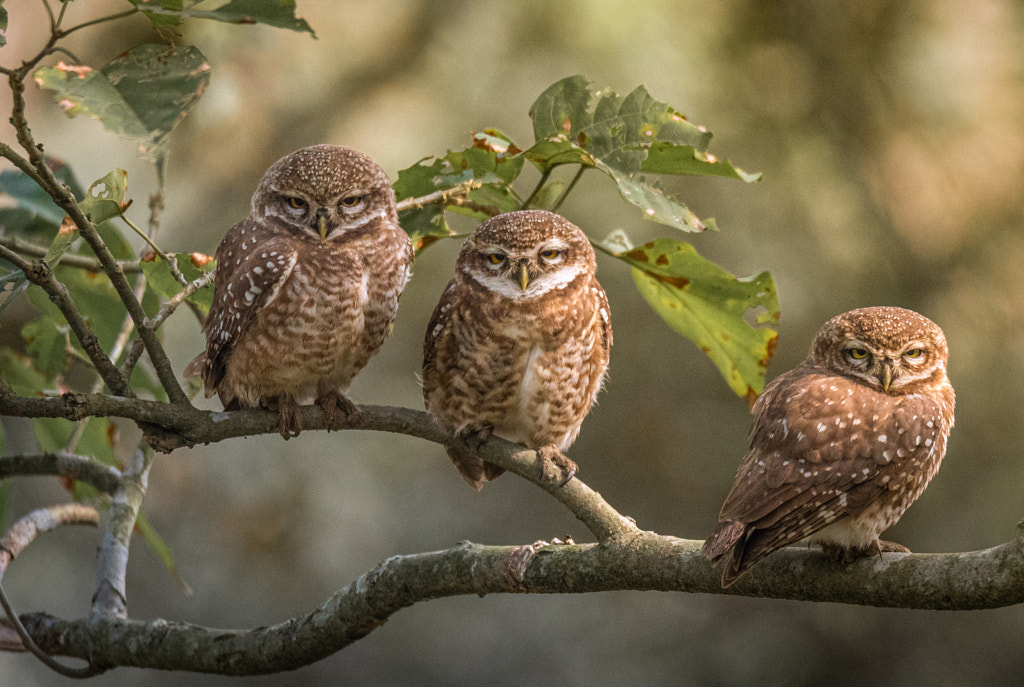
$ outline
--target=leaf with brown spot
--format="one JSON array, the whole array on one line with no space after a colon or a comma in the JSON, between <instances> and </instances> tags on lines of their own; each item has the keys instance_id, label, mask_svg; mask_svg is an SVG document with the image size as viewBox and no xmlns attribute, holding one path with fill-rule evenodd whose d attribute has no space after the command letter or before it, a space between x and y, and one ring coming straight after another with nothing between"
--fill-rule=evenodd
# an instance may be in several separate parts
<instances>
[{"instance_id":1,"label":"leaf with brown spot","mask_svg":"<svg viewBox=\"0 0 1024 687\"><path fill-rule=\"evenodd\" d=\"M763 389L767 364L774 352L778 334L772 328L751 326L748 321L751 311L759 311L755 319L758 324L777 323L779 306L774 282L768 272L745 278L737 278L713 263L699 256L691 245L672 239L658 239L637 249L616 254L617 258L631 265L637 287L654 310L676 331L692 341L713 361L735 393L748 399Z\"/></svg>"},{"instance_id":2,"label":"leaf with brown spot","mask_svg":"<svg viewBox=\"0 0 1024 687\"><path fill-rule=\"evenodd\" d=\"M693 232L715 227L712 220L701 220L684 204L664 191L658 183L644 175L657 174L716 176L751 182L760 179L761 174L747 174L727 161L720 162L706 150L712 135L704 128L694 125L670 106L653 98L642 84L623 97L608 89L592 92L584 76L572 76L556 82L539 96L530 109L536 143L523 154L544 174L563 164L577 164L598 169L614 180L623 199L641 209L645 218L685 231Z\"/></svg>"}]
</instances>

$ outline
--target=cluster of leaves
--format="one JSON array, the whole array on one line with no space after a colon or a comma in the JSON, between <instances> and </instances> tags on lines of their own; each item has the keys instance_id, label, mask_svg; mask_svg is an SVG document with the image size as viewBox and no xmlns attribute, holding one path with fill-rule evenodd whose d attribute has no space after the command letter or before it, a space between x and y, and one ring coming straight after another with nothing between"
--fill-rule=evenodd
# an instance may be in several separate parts
<instances>
[{"instance_id":1,"label":"cluster of leaves","mask_svg":"<svg viewBox=\"0 0 1024 687\"><path fill-rule=\"evenodd\" d=\"M700 219L684 204L664 191L656 179L660 174L717 176L751 182L759 178L707 153L711 134L639 87L623 97L609 90L592 92L584 76L573 76L556 82L539 96L531 108L535 141L524 149L494 128L473 135L470 147L418 162L399 173L394 187L401 202L401 222L419 250L454 234L445 217L450 211L480 219L529 206L557 210L586 170L597 170L612 180L623 199L640 209L640 216L686 233L715 227L713 219ZM763 386L765 367L773 352L775 331L762 325L778 321L778 300L769 273L739 279L699 256L690 244L666 237L635 249L620 235L616 242L595 243L598 249L631 266L639 290L664 321L710 356L736 394L753 398ZM155 163L161 188L169 135L201 97L209 81L209 66L200 49L173 41L140 46L98 68L62 62L34 70L33 77L71 117L81 114L98 119L107 129L138 141L140 151ZM68 218L29 176L18 170L0 173L0 192L8 199L0 213L0 225L12 249L28 246L32 255L44 255L101 342L121 363L128 346L114 347L119 337L129 344L136 335L108 278L101 271L60 264L65 255L91 257ZM128 226L151 244L136 270L144 275L142 305L150 318L170 298L215 265L204 256L167 254L127 219L126 173L116 169L83 191L66 164L51 159L51 166L95 224L115 258L128 262L136 258L120 227ZM23 395L58 393L96 383L80 345L57 308L36 288L27 293L41 316L23 327L24 352L0 349L5 381ZM275 0L233 0L214 10L201 10L187 0L129 0L169 40L184 18L263 24L314 33L295 13L294 3ZM60 420L36 420L36 434L44 449L68 448L69 444L106 462L114 462L113 432L107 418L94 418L76 431ZM26 287L25 275L0 260L0 314ZM132 369L132 388L166 401L166 392L143 364ZM204 287L187 298L200 317L210 307L211 287ZM540 177L529 194L521 194L515 187L531 168ZM552 177L557 167L576 167L570 182Z\"/></svg>"},{"instance_id":2,"label":"cluster of leaves","mask_svg":"<svg viewBox=\"0 0 1024 687\"><path fill-rule=\"evenodd\" d=\"M82 114L99 119L107 129L137 141L139 150L154 163L162 191L168 137L204 93L209 79L209 66L199 48L169 43L141 45L99 68L62 62L36 69L31 75L38 86L55 91L55 99L70 117ZM92 251L80 241L76 225L28 174L16 170L0 172L0 236L8 248L46 261L115 365L123 364L137 333L109 278L101 270ZM67 164L52 158L47 161L57 180L73 194L82 212L90 218L113 257L129 266L143 288L140 302L149 318L190 282L213 270L216 264L203 254L166 254L127 218L127 174L116 168L84 190ZM27 289L27 298L40 315L21 327L23 346L0 347L0 369L4 381L20 396L55 395L73 390L102 388L94 369L59 308L40 289ZM309 25L294 16L294 3L271 0L234 0L215 10L197 10L189 0L132 1L135 11L146 16L167 39L185 18L201 18L234 23L260 23L312 33ZM46 418L33 419L33 430L41 451L76 451L109 465L118 465L116 425L104 417L92 417L78 423ZM0 259L0 315L26 291L27 277L11 264ZM131 388L137 393L165 402L168 394L144 359L131 368ZM170 552L141 513L135 527L174 572ZM65 1L57 18L50 14L54 37L64 36L82 27L125 17L130 11L67 29L60 28L68 5ZM200 317L209 311L213 290L207 286L187 297L187 302ZM117 220L140 235L150 244L140 261ZM97 495L93 487L77 482L66 485L79 501ZM5 43L8 15L0 5L0 46ZM7 484L0 488L0 522L3 518ZM0 451L5 436L0 424Z\"/></svg>"},{"instance_id":3,"label":"cluster of leaves","mask_svg":"<svg viewBox=\"0 0 1024 687\"><path fill-rule=\"evenodd\" d=\"M594 94L584 76L572 76L556 82L541 94L531 106L535 142L525 150L497 129L474 134L469 148L422 160L399 173L395 188L399 200L441 196L459 199L457 203L405 203L399 219L419 250L455 233L446 220L447 210L483 219L496 214L530 207L557 210L585 171L595 169L611 179L623 199L640 209L642 217L686 233L718 228L712 219L700 219L684 203L666 193L653 175L686 175L715 176L751 182L761 179L707 153L711 132L693 124L672 107L653 98L642 85L623 97L607 89ZM711 358L735 393L753 400L763 387L766 367L774 351L776 331L748 323L749 312L757 325L779 322L779 306L774 283L767 271L748 278L737 278L697 254L692 245L674 238L662 238L635 250L621 231L609 240L596 244L598 249L630 265L638 288L654 310L675 330L689 339ZM527 168L526 161L541 177L525 200L513 186ZM573 166L577 169L568 184L551 176L561 166Z\"/></svg>"}]
</instances>

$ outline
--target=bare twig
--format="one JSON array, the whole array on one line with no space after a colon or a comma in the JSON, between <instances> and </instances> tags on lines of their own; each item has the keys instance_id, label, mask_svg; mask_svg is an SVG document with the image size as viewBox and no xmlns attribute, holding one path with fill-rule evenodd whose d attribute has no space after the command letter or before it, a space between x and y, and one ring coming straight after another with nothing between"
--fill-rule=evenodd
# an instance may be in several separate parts
<instances>
[{"instance_id":1,"label":"bare twig","mask_svg":"<svg viewBox=\"0 0 1024 687\"><path fill-rule=\"evenodd\" d=\"M48 475L84 482L93 486L102 492L111 494L120 487L121 473L116 468L102 464L88 457L65 452L49 452L51 453L9 455L0 457L0 479L13 476Z\"/></svg>"},{"instance_id":2,"label":"bare twig","mask_svg":"<svg viewBox=\"0 0 1024 687\"><path fill-rule=\"evenodd\" d=\"M132 393L127 381L108 358L98 340L73 302L66 286L55 278L49 266L42 260L29 261L0 244L0 257L22 270L29 282L43 289L62 314L98 373L113 393L129 397Z\"/></svg>"},{"instance_id":3,"label":"bare twig","mask_svg":"<svg viewBox=\"0 0 1024 687\"><path fill-rule=\"evenodd\" d=\"M0 237L0 245L22 254L37 258L43 258L46 254L49 248L28 242L13 236ZM98 259L78 254L66 253L61 256L60 265L83 269L96 273L101 272L103 268ZM121 270L127 274L142 272L138 262L128 261L118 261Z\"/></svg>"},{"instance_id":4,"label":"bare twig","mask_svg":"<svg viewBox=\"0 0 1024 687\"><path fill-rule=\"evenodd\" d=\"M427 205L441 205L446 206L453 205L463 207L492 216L499 214L499 210L496 206L480 204L468 199L468 194L475 189L479 188L483 185L479 181L471 180L449 189L443 189L417 198L407 198L397 202L397 211L421 208Z\"/></svg>"},{"instance_id":5,"label":"bare twig","mask_svg":"<svg viewBox=\"0 0 1024 687\"><path fill-rule=\"evenodd\" d=\"M97 525L99 515L95 509L79 504L64 504L34 511L21 519L8 531L0 542L0 580L8 565L20 552L40 534L65 524L82 524ZM62 665L54 660L38 646L24 626L11 604L1 583L0 585L0 604L21 640L23 647L33 654L50 669L66 677L79 678L93 677L104 670L91 665L82 668L74 668Z\"/></svg>"}]
</instances>

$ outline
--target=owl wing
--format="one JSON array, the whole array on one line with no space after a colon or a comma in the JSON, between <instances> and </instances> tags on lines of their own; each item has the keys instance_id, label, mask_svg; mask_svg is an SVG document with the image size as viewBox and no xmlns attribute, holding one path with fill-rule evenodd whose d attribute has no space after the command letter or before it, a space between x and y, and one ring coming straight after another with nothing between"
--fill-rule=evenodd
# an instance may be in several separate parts
<instances>
[{"instance_id":1,"label":"owl wing","mask_svg":"<svg viewBox=\"0 0 1024 687\"><path fill-rule=\"evenodd\" d=\"M438 303L433 312L426 331L423 350L422 383L425 402L429 412L431 404L430 399L439 384L438 371L436 367L438 347L439 343L449 327L456 298L456 281L452 280L447 285Z\"/></svg>"},{"instance_id":2,"label":"owl wing","mask_svg":"<svg viewBox=\"0 0 1024 687\"><path fill-rule=\"evenodd\" d=\"M606 361L610 356L610 348L613 343L613 336L610 318L610 307L605 292L596 279L597 278L592 276L592 283L590 287L596 294L597 298L597 305L602 337L601 339Z\"/></svg>"},{"instance_id":3,"label":"owl wing","mask_svg":"<svg viewBox=\"0 0 1024 687\"><path fill-rule=\"evenodd\" d=\"M734 579L753 563L777 549L800 540L842 518L862 511L886 490L900 490L919 477L919 467L937 451L940 456L945 442L944 429L930 419L938 415L938 403L923 396L888 396L843 378L798 368L775 379L754 406L756 418L750 450L722 507L718 527L705 544L705 555L715 561L734 550L726 575Z\"/></svg>"},{"instance_id":4,"label":"owl wing","mask_svg":"<svg viewBox=\"0 0 1024 687\"><path fill-rule=\"evenodd\" d=\"M266 217L260 223L249 218L231 228L216 252L217 268L213 303L203 327L207 340L206 350L186 370L186 375L200 365L207 396L211 396L223 379L236 341L264 307L274 300L295 266L298 252L287 240L271 230L262 222L276 222L274 217Z\"/></svg>"},{"instance_id":5,"label":"owl wing","mask_svg":"<svg viewBox=\"0 0 1024 687\"><path fill-rule=\"evenodd\" d=\"M441 393L443 370L438 369L438 356L449 360L459 353L443 350L454 344L451 323L459 297L458 293L459 287L457 280L452 280L447 286L436 307L428 325L424 341L422 379L424 401L428 414L441 425L451 427L451 422L443 415L446 399L437 395ZM504 473L504 469L483 460L470 450L447 446L446 451L465 481L478 491L482 489L484 483L495 479Z\"/></svg>"}]
</instances>

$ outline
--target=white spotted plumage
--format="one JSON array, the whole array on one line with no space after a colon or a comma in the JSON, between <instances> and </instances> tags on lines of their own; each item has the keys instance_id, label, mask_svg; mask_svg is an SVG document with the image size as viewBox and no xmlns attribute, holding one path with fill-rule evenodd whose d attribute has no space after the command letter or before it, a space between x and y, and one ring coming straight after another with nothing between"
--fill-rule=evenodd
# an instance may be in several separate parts
<instances>
[{"instance_id":1,"label":"white spotted plumage","mask_svg":"<svg viewBox=\"0 0 1024 687\"><path fill-rule=\"evenodd\" d=\"M919 497L940 466L954 419L955 394L946 375L947 344L941 329L925 317L906 309L885 307L857 309L832 319L820 329L806 361L771 382L753 407L756 416L750 450L721 509L718 526L704 544L703 554L714 562L725 561L721 583L727 587L756 562L776 549L803 539L822 545L830 555L848 560L872 551L906 549L877 539Z\"/></svg>"},{"instance_id":2,"label":"white spotted plumage","mask_svg":"<svg viewBox=\"0 0 1024 687\"><path fill-rule=\"evenodd\" d=\"M407 235L398 227L394 196L387 175L366 155L342 146L319 145L301 149L278 160L264 175L252 200L252 215L229 230L217 251L218 263L213 304L206 323L207 347L186 369L186 375L202 374L208 396L217 393L227 409L264 407L279 411L282 436L295 436L302 428L295 411L298 403L314 401L323 409L327 427L338 427L356 411L345 395L350 382L382 345L392 326L401 292L409 278L413 250Z\"/></svg>"},{"instance_id":3,"label":"white spotted plumage","mask_svg":"<svg viewBox=\"0 0 1024 687\"><path fill-rule=\"evenodd\" d=\"M604 380L612 337L607 299L595 277L596 260L586 235L573 224L551 212L531 210L500 215L479 226L460 251L455 277L446 288L428 326L424 345L423 384L427 412L440 424L459 432L493 431L495 435L533 448L552 447L562 452L574 442ZM501 470L480 460L472 451L451 449L448 453L466 481L476 488L501 474Z\"/></svg>"}]
</instances>

